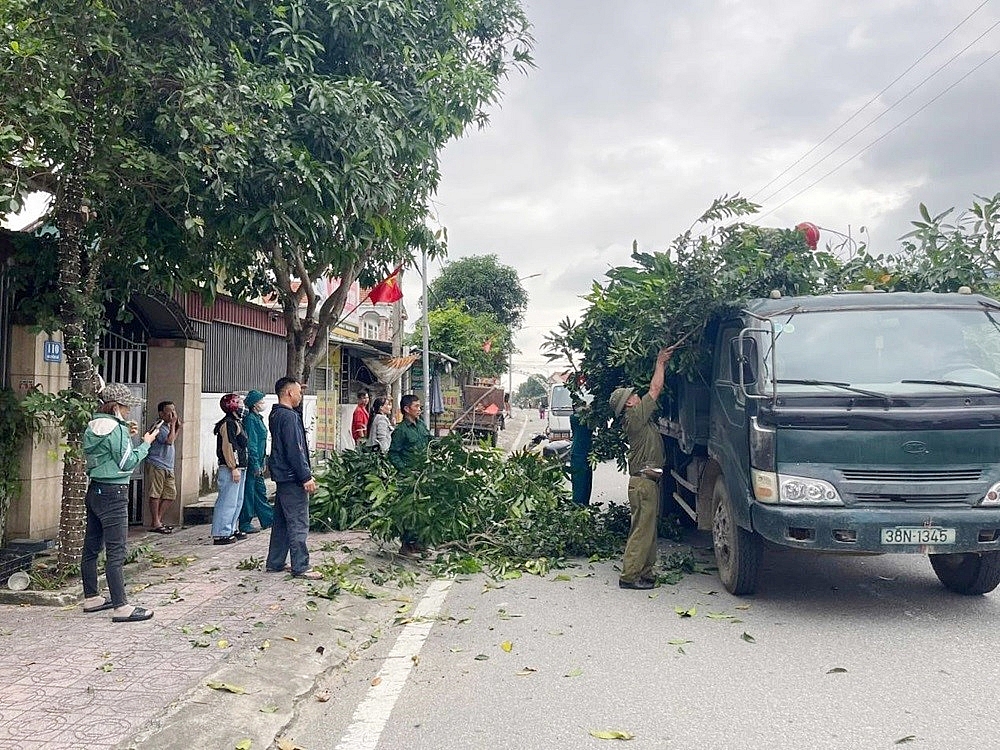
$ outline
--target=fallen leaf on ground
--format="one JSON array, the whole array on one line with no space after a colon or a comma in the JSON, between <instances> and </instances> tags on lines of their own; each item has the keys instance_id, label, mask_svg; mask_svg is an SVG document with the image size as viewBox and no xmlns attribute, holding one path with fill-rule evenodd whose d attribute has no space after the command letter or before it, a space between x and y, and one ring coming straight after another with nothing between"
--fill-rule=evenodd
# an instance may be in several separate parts
<instances>
[{"instance_id":1,"label":"fallen leaf on ground","mask_svg":"<svg viewBox=\"0 0 1000 750\"><path fill-rule=\"evenodd\" d=\"M707 619L718 620L734 620L736 616L725 613L715 613L711 612L706 615Z\"/></svg>"},{"instance_id":2,"label":"fallen leaf on ground","mask_svg":"<svg viewBox=\"0 0 1000 750\"><path fill-rule=\"evenodd\" d=\"M577 677L583 675L582 669L578 668L575 668L563 676L568 677Z\"/></svg>"},{"instance_id":3,"label":"fallen leaf on ground","mask_svg":"<svg viewBox=\"0 0 1000 750\"><path fill-rule=\"evenodd\" d=\"M480 661L484 661L489 659L489 656L485 654L479 654L474 657L475 660Z\"/></svg>"},{"instance_id":4,"label":"fallen leaf on ground","mask_svg":"<svg viewBox=\"0 0 1000 750\"><path fill-rule=\"evenodd\" d=\"M323 690L316 693L314 697L317 702L327 702L333 697L329 690Z\"/></svg>"},{"instance_id":5,"label":"fallen leaf on ground","mask_svg":"<svg viewBox=\"0 0 1000 750\"><path fill-rule=\"evenodd\" d=\"M293 636L284 635L282 638L293 642L297 642L297 638Z\"/></svg>"},{"instance_id":6,"label":"fallen leaf on ground","mask_svg":"<svg viewBox=\"0 0 1000 750\"><path fill-rule=\"evenodd\" d=\"M749 610L751 607L751 605L747 604L743 605L739 605L735 606L735 609L740 610Z\"/></svg>"},{"instance_id":7,"label":"fallen leaf on ground","mask_svg":"<svg viewBox=\"0 0 1000 750\"><path fill-rule=\"evenodd\" d=\"M689 608L679 607L675 607L675 611L677 615L683 618L688 617L693 617L697 614L697 610L696 606L693 606Z\"/></svg>"},{"instance_id":8,"label":"fallen leaf on ground","mask_svg":"<svg viewBox=\"0 0 1000 750\"><path fill-rule=\"evenodd\" d=\"M895 741L894 744L899 745L915 741L918 738L914 735L909 735L901 738Z\"/></svg>"},{"instance_id":9,"label":"fallen leaf on ground","mask_svg":"<svg viewBox=\"0 0 1000 750\"><path fill-rule=\"evenodd\" d=\"M252 747L252 740L248 738L245 738L236 743L235 750L250 750Z\"/></svg>"},{"instance_id":10,"label":"fallen leaf on ground","mask_svg":"<svg viewBox=\"0 0 1000 750\"><path fill-rule=\"evenodd\" d=\"M113 671L113 664L110 662L106 662L98 667L99 670L106 673Z\"/></svg>"},{"instance_id":11,"label":"fallen leaf on ground","mask_svg":"<svg viewBox=\"0 0 1000 750\"><path fill-rule=\"evenodd\" d=\"M265 651L270 648L271 644L270 645L270 641L265 639L260 645L258 648L263 651Z\"/></svg>"},{"instance_id":12,"label":"fallen leaf on ground","mask_svg":"<svg viewBox=\"0 0 1000 750\"><path fill-rule=\"evenodd\" d=\"M668 641L668 645L676 645L678 646L688 644L694 641L687 639L673 639Z\"/></svg>"},{"instance_id":13,"label":"fallen leaf on ground","mask_svg":"<svg viewBox=\"0 0 1000 750\"><path fill-rule=\"evenodd\" d=\"M305 750L305 749L287 737L281 737L283 738L278 738L277 743L278 750Z\"/></svg>"},{"instance_id":14,"label":"fallen leaf on ground","mask_svg":"<svg viewBox=\"0 0 1000 750\"><path fill-rule=\"evenodd\" d=\"M318 608L318 603L313 600L306 600L304 607L309 611L316 611Z\"/></svg>"},{"instance_id":15,"label":"fallen leaf on ground","mask_svg":"<svg viewBox=\"0 0 1000 750\"><path fill-rule=\"evenodd\" d=\"M572 580L570 575L565 574L558 574L551 580L556 581L568 581Z\"/></svg>"},{"instance_id":16,"label":"fallen leaf on ground","mask_svg":"<svg viewBox=\"0 0 1000 750\"><path fill-rule=\"evenodd\" d=\"M208 681L207 686L214 690L224 691L236 694L247 694L246 688L228 683L216 681Z\"/></svg>"},{"instance_id":17,"label":"fallen leaf on ground","mask_svg":"<svg viewBox=\"0 0 1000 750\"><path fill-rule=\"evenodd\" d=\"M592 729L588 731L590 735L598 739L615 740L631 740L635 737L631 733L620 730L596 730Z\"/></svg>"},{"instance_id":18,"label":"fallen leaf on ground","mask_svg":"<svg viewBox=\"0 0 1000 750\"><path fill-rule=\"evenodd\" d=\"M217 642L217 647L220 649L224 649L229 648L230 644L228 640L222 639Z\"/></svg>"},{"instance_id":19,"label":"fallen leaf on ground","mask_svg":"<svg viewBox=\"0 0 1000 750\"><path fill-rule=\"evenodd\" d=\"M751 635L745 631L741 634L741 639L749 643L755 643L755 638Z\"/></svg>"},{"instance_id":20,"label":"fallen leaf on ground","mask_svg":"<svg viewBox=\"0 0 1000 750\"><path fill-rule=\"evenodd\" d=\"M271 714L277 712L280 708L276 705L267 705L260 708L259 711L260 713Z\"/></svg>"},{"instance_id":21,"label":"fallen leaf on ground","mask_svg":"<svg viewBox=\"0 0 1000 750\"><path fill-rule=\"evenodd\" d=\"M515 676L527 676L537 672L536 668L525 666L520 672L515 673Z\"/></svg>"},{"instance_id":22,"label":"fallen leaf on ground","mask_svg":"<svg viewBox=\"0 0 1000 750\"><path fill-rule=\"evenodd\" d=\"M500 644L501 649L505 652L509 653L513 650L513 643L510 641L505 641Z\"/></svg>"},{"instance_id":23,"label":"fallen leaf on ground","mask_svg":"<svg viewBox=\"0 0 1000 750\"><path fill-rule=\"evenodd\" d=\"M376 677L372 679L370 685L375 686L381 683L382 679L380 676L376 676Z\"/></svg>"},{"instance_id":24,"label":"fallen leaf on ground","mask_svg":"<svg viewBox=\"0 0 1000 750\"><path fill-rule=\"evenodd\" d=\"M845 673L848 671L846 668L838 667L834 667L827 671L826 674Z\"/></svg>"}]
</instances>

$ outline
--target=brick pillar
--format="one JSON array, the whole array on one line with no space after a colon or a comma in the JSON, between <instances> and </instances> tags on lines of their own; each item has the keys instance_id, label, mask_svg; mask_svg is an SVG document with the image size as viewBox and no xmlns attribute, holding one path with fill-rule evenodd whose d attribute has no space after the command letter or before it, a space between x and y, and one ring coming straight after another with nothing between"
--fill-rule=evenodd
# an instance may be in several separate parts
<instances>
[{"instance_id":1,"label":"brick pillar","mask_svg":"<svg viewBox=\"0 0 1000 750\"><path fill-rule=\"evenodd\" d=\"M182 431L176 443L175 472L179 499L164 514L164 521L179 528L182 524L184 507L198 500L200 484L200 439L203 342L178 339L149 339L147 353L147 413L152 420L158 402L168 400L175 403L181 421Z\"/></svg>"}]
</instances>

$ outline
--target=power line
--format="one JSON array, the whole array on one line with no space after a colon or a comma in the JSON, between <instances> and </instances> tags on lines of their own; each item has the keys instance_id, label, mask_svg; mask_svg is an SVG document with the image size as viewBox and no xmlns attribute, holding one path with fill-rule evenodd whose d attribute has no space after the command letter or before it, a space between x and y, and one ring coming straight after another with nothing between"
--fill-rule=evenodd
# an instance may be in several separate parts
<instances>
[{"instance_id":1,"label":"power line","mask_svg":"<svg viewBox=\"0 0 1000 750\"><path fill-rule=\"evenodd\" d=\"M922 61L961 27L974 15L990 1L984 0L944 36L924 53L892 81L810 149L771 180L749 196L750 201L761 193L800 163L838 132L880 97Z\"/></svg>"},{"instance_id":2,"label":"power line","mask_svg":"<svg viewBox=\"0 0 1000 750\"><path fill-rule=\"evenodd\" d=\"M908 98L930 80L998 26L1000 26L1000 21L997 21L971 42L941 65L908 91L899 99L837 146L798 175L787 182L762 200L762 204L768 202L789 187L797 182L810 172L843 148L855 138L874 124Z\"/></svg>"},{"instance_id":3,"label":"power line","mask_svg":"<svg viewBox=\"0 0 1000 750\"><path fill-rule=\"evenodd\" d=\"M799 196L806 192L881 141L936 101L949 91L999 55L1000 49L992 54L907 117L898 123L885 133L869 143L812 183L778 205L757 217L761 219L772 214Z\"/></svg>"}]
</instances>

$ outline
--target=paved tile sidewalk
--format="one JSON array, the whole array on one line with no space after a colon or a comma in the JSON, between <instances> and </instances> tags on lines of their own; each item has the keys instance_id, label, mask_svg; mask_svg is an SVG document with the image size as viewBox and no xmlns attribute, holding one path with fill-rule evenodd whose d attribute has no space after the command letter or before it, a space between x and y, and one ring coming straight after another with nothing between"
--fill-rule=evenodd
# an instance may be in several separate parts
<instances>
[{"instance_id":1,"label":"paved tile sidewalk","mask_svg":"<svg viewBox=\"0 0 1000 750\"><path fill-rule=\"evenodd\" d=\"M111 612L84 614L80 607L17 606L0 604L0 748L24 750L111 748L121 743L225 660L250 653L281 620L301 612L313 586L286 575L236 569L240 561L265 557L269 533L258 533L241 542L223 546L212 545L209 526L196 526L165 536L139 532L129 543L154 545L154 567L127 574L130 602L154 609L154 619L141 623L111 623ZM310 549L330 549L313 553L313 563L344 559L358 554L375 556L375 548L363 532L336 532L310 535Z\"/></svg>"}]
</instances>

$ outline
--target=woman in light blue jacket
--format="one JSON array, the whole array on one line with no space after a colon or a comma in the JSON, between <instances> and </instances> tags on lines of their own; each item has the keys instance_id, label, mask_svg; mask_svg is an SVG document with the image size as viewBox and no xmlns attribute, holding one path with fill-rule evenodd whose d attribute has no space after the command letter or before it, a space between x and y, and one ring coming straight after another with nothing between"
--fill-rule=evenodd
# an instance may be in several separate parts
<instances>
[{"instance_id":1,"label":"woman in light blue jacket","mask_svg":"<svg viewBox=\"0 0 1000 750\"><path fill-rule=\"evenodd\" d=\"M390 401L382 396L374 400L372 407L368 431L368 446L379 446L383 454L387 454L390 446L393 427L388 415L392 412L392 405Z\"/></svg>"}]
</instances>

